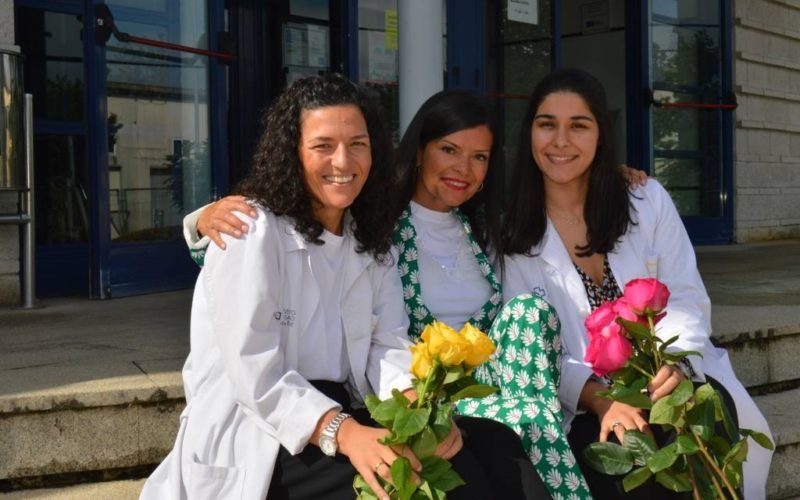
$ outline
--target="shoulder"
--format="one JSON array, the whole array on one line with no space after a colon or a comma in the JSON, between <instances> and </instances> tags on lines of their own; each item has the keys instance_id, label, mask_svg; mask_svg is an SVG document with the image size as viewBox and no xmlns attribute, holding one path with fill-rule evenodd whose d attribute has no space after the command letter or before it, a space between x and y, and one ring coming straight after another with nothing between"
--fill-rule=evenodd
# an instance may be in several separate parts
<instances>
[{"instance_id":1,"label":"shoulder","mask_svg":"<svg viewBox=\"0 0 800 500\"><path fill-rule=\"evenodd\" d=\"M669 194L660 182L653 178L649 178L644 186L639 186L629 192L632 204L636 207L648 204L654 206L659 206L666 202L672 202Z\"/></svg>"}]
</instances>

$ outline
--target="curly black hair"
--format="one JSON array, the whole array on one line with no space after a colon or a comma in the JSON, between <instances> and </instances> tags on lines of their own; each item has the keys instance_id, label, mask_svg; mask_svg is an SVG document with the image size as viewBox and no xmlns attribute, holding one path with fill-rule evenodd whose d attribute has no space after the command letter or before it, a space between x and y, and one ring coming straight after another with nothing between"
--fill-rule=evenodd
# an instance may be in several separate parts
<instances>
[{"instance_id":1,"label":"curly black hair","mask_svg":"<svg viewBox=\"0 0 800 500\"><path fill-rule=\"evenodd\" d=\"M632 208L627 184L617 164L612 131L612 126L604 88L598 80L583 70L562 68L554 71L540 81L533 91L522 125L518 156L511 179L510 205L500 230L498 251L500 255L531 254L543 239L547 226L544 178L532 155L531 129L536 112L544 99L553 93L564 92L575 93L584 100L597 121L599 132L599 138L595 157L590 168L589 188L584 206L584 219L587 225L587 245L576 247L578 256L589 256L595 253L607 253L613 250L618 240L633 223L631 215Z\"/></svg>"},{"instance_id":2,"label":"curly black hair","mask_svg":"<svg viewBox=\"0 0 800 500\"><path fill-rule=\"evenodd\" d=\"M484 125L488 127L495 138L492 115L486 101L475 93L464 90L445 90L435 94L425 101L412 119L399 145L397 155L397 166L399 190L405 203L402 208L406 206L415 192L419 179L418 154L430 142L459 131ZM501 160L497 140L493 140L489 158L489 165L483 188L459 207L469 220L478 243L485 248L488 239L487 222L491 223L496 219L493 209L498 205L492 202L499 197L497 192L500 186L497 178L501 170Z\"/></svg>"},{"instance_id":3,"label":"curly black hair","mask_svg":"<svg viewBox=\"0 0 800 500\"><path fill-rule=\"evenodd\" d=\"M312 208L312 196L306 186L303 169L298 153L301 136L301 112L329 106L353 105L359 108L365 119L369 136L372 162L369 174L363 188L349 209L351 220L350 228L358 242L357 251L368 253L381 262L385 262L391 246L391 236L396 218L395 214L398 203L393 187L393 149L391 140L382 122L378 109L365 88L355 84L338 74L329 74L322 76L311 76L297 80L282 93L266 112L263 118L264 131L256 147L251 168L248 174L236 188L236 192L257 202L277 215L284 215L292 219L296 228L309 243L322 244L323 225L315 218Z\"/></svg>"}]
</instances>

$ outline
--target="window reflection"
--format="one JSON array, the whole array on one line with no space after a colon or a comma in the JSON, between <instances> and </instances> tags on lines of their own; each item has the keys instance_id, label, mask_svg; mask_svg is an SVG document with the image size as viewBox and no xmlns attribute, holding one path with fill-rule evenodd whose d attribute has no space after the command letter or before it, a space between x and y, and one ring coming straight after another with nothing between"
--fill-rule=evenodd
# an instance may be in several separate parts
<instances>
[{"instance_id":1,"label":"window reflection","mask_svg":"<svg viewBox=\"0 0 800 500\"><path fill-rule=\"evenodd\" d=\"M109 197L112 240L119 242L180 238L181 215L209 202L211 197L211 175L209 131L208 59L203 56L116 41L111 39L107 48L107 84L109 120ZM143 22L140 12L122 7L127 2L109 2L120 30L138 36L201 48L207 48L205 5L197 6L195 2L185 0L165 15L154 16L158 23Z\"/></svg>"}]
</instances>

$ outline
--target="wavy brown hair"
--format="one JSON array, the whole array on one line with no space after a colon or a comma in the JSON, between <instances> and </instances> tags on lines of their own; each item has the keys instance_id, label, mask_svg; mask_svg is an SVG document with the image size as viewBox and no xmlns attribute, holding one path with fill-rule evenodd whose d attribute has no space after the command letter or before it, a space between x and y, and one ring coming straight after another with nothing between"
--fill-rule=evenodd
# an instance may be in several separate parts
<instances>
[{"instance_id":1,"label":"wavy brown hair","mask_svg":"<svg viewBox=\"0 0 800 500\"><path fill-rule=\"evenodd\" d=\"M277 215L287 216L293 220L295 228L311 243L322 244L323 225L315 218L312 208L312 196L306 186L303 169L298 153L301 136L301 112L329 106L353 105L359 108L365 119L369 136L372 162L369 174L361 191L349 209L351 217L350 227L358 243L357 251L369 253L379 261L384 262L390 247L397 203L396 189L392 189L393 169L393 150L390 138L381 120L377 107L365 89L336 74L310 76L296 81L282 93L266 112L263 118L264 131L256 147L251 170L234 191L257 202Z\"/></svg>"}]
</instances>

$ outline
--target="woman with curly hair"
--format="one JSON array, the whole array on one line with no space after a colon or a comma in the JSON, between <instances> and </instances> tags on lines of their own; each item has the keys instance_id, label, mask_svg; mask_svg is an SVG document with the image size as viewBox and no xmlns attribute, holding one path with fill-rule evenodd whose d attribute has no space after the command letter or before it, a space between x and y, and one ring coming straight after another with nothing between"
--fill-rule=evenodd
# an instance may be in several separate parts
<instances>
[{"instance_id":1,"label":"woman with curly hair","mask_svg":"<svg viewBox=\"0 0 800 500\"><path fill-rule=\"evenodd\" d=\"M372 422L360 404L370 392L387 399L395 388L414 398L409 372L411 359L398 275L388 260L393 224L390 210L392 168L391 146L375 107L359 87L336 75L298 80L280 96L268 113L252 170L239 191L252 200L257 219L240 214L251 226L245 238L227 240L227 251L210 248L195 289L191 322L191 350L182 372L187 400L174 448L147 481L140 497L147 499L327 499L354 498L353 479L358 472L381 498L387 498L377 478L390 479L390 466L399 455L406 456L417 471L421 465L408 448L383 446L378 440L389 433ZM493 489L474 454L463 448L456 425L435 453L451 460L455 469L469 483L450 492L450 498L481 499L494 497Z\"/></svg>"},{"instance_id":2,"label":"woman with curly hair","mask_svg":"<svg viewBox=\"0 0 800 500\"><path fill-rule=\"evenodd\" d=\"M406 313L409 317L409 336L415 339L426 325L437 319L459 329L467 321L488 333L499 348L493 359L475 371L476 379L500 387L500 395L458 403L460 414L475 417L458 419L468 445L476 441L481 430L472 427L489 418L514 431L494 436L494 442L479 454L495 484L516 485L531 462L540 476L535 483L543 482L552 497L591 496L561 426L563 418L559 402L561 344L557 314L545 301L533 295L507 298L503 306L503 290L488 251L501 226L498 215L500 159L496 146L490 113L483 99L467 91L443 91L429 98L414 116L396 152L397 188L401 199L394 236L398 270L402 280ZM238 236L248 231L231 209L248 210L242 198L228 197L185 218L185 235L196 256L213 239L218 242L218 231ZM208 235L198 242L196 227ZM641 180L628 169L622 170L635 181Z\"/></svg>"}]
</instances>

